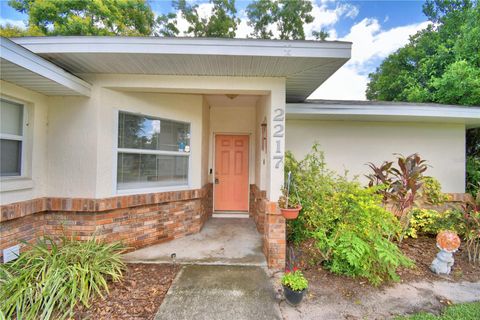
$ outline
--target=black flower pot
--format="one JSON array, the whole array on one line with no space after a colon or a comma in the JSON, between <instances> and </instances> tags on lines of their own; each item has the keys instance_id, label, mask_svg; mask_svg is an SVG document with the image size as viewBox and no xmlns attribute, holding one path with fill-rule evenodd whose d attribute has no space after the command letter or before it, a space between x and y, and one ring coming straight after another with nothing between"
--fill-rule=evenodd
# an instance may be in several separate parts
<instances>
[{"instance_id":1,"label":"black flower pot","mask_svg":"<svg viewBox=\"0 0 480 320\"><path fill-rule=\"evenodd\" d=\"M283 284L283 289L285 298L287 302L288 303L293 306L296 306L301 303L302 300L306 291L306 289L305 289L301 291L295 291L284 285Z\"/></svg>"}]
</instances>

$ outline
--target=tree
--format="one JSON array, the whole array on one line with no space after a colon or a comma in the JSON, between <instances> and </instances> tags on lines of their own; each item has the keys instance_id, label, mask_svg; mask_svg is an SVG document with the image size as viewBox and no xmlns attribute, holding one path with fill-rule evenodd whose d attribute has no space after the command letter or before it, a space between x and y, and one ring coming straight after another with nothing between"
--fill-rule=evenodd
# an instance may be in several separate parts
<instances>
[{"instance_id":1,"label":"tree","mask_svg":"<svg viewBox=\"0 0 480 320\"><path fill-rule=\"evenodd\" d=\"M370 81L367 87L366 95L368 99L377 100L419 102L430 102L471 106L480 106L480 7L477 1L465 0L427 0L423 7L423 12L433 24L411 37L409 43L386 58L374 73L369 74ZM467 130L466 147L467 158L473 163L475 158L480 164L480 129ZM479 181L467 181L467 185L478 185ZM467 174L467 178L475 176Z\"/></svg>"},{"instance_id":2,"label":"tree","mask_svg":"<svg viewBox=\"0 0 480 320\"><path fill-rule=\"evenodd\" d=\"M412 36L408 44L386 58L375 72L369 75L370 81L367 87L367 98L375 100L387 100L417 102L431 102L467 105L480 105L480 44L480 8L477 3L469 0L429 0L423 5L424 13L434 24Z\"/></svg>"},{"instance_id":3,"label":"tree","mask_svg":"<svg viewBox=\"0 0 480 320\"><path fill-rule=\"evenodd\" d=\"M212 13L209 17L201 17L198 11L198 4L192 5L185 0L177 0L172 2L172 6L175 11L179 11L184 19L188 22L189 26L186 32L186 36L203 37L211 37L234 38L239 20L236 16L235 0L210 0L210 4L213 4ZM164 36L178 36L180 32L177 26L177 17L175 13L169 13L164 15L160 15L157 19L158 29L155 35Z\"/></svg>"},{"instance_id":4,"label":"tree","mask_svg":"<svg viewBox=\"0 0 480 320\"><path fill-rule=\"evenodd\" d=\"M74 0L70 1L58 0L51 0L47 1L39 0L10 0L9 5L20 12L28 14L29 17L28 22L29 30L36 30L30 28L37 28L43 35L125 35L129 36L144 35L151 35L154 24L154 15L146 0Z\"/></svg>"},{"instance_id":5,"label":"tree","mask_svg":"<svg viewBox=\"0 0 480 320\"><path fill-rule=\"evenodd\" d=\"M279 32L279 38L284 40L289 39L297 40L298 39L305 39L304 25L313 22L314 17L310 14L313 8L311 2L306 0L256 0L248 5L246 11L249 19L248 24L254 29L251 36L264 39L273 38L272 26L276 26ZM320 30L318 37L326 35Z\"/></svg>"},{"instance_id":6,"label":"tree","mask_svg":"<svg viewBox=\"0 0 480 320\"><path fill-rule=\"evenodd\" d=\"M312 36L314 36L316 40L318 40L323 41L327 39L330 35L326 30L322 29L319 31L312 31Z\"/></svg>"},{"instance_id":7,"label":"tree","mask_svg":"<svg viewBox=\"0 0 480 320\"><path fill-rule=\"evenodd\" d=\"M8 23L4 25L0 25L0 36L9 38L14 37L35 36L44 36L44 33L38 28L34 26L27 28L27 29L12 25Z\"/></svg>"}]
</instances>

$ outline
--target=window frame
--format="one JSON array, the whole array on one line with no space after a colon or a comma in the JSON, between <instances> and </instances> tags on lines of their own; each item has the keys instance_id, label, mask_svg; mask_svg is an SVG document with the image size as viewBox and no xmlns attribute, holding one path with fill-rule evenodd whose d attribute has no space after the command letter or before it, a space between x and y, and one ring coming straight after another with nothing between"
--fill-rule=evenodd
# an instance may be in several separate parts
<instances>
[{"instance_id":1,"label":"window frame","mask_svg":"<svg viewBox=\"0 0 480 320\"><path fill-rule=\"evenodd\" d=\"M120 109L116 109L114 113L115 120L114 123L115 138L114 145L114 161L113 180L114 194L136 194L143 193L162 192L186 190L191 188L191 182L192 156L193 150L192 145L192 126L191 122L149 115L144 113L128 111ZM119 189L118 174L118 169L119 153L140 154L166 155L181 156L188 157L188 164L187 183L181 185L146 187L141 187L126 189ZM170 121L181 123L189 125L190 145L190 152L173 151L129 148L121 148L118 146L119 134L119 118L121 113L133 115L141 117L146 117L157 120Z\"/></svg>"},{"instance_id":2,"label":"window frame","mask_svg":"<svg viewBox=\"0 0 480 320\"><path fill-rule=\"evenodd\" d=\"M28 127L27 121L28 117L27 114L28 110L24 102L8 97L0 96L0 100L15 104L20 105L22 109L22 135L16 135L4 133L0 132L0 139L15 141L21 141L20 160L20 175L10 175L4 176L0 175L0 180L7 180L22 179L28 177L26 173L26 159L27 143L26 138Z\"/></svg>"}]
</instances>

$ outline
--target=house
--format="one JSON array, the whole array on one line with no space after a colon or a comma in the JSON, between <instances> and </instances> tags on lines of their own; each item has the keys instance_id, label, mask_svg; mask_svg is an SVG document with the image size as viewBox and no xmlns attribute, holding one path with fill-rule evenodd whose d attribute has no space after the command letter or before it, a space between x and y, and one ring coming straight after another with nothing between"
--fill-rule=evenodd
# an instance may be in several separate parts
<instances>
[{"instance_id":1,"label":"house","mask_svg":"<svg viewBox=\"0 0 480 320\"><path fill-rule=\"evenodd\" d=\"M277 268L285 265L285 221L278 211L277 202L284 179L283 164L285 150L292 150L296 156L303 156L315 141L320 143L331 168L360 175L366 172L365 162L389 160L395 152L406 154L418 152L431 164L430 173L441 182L445 192L463 193L465 181L465 128L480 126L480 108L377 102L308 101L307 97L350 58L352 43L335 41L294 41L234 39L87 37L1 38L1 186L0 249L16 248L20 240L32 241L44 234L74 234L82 240L92 236L108 241L123 240L127 245L138 248L198 232L213 212L249 212L264 240L264 252L270 267Z\"/></svg>"}]
</instances>

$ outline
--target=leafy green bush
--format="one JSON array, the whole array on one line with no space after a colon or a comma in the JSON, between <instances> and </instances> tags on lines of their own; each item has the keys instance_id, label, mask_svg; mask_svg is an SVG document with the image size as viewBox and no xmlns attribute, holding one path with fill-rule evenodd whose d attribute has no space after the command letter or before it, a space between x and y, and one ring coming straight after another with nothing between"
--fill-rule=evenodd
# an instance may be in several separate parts
<instances>
[{"instance_id":1,"label":"leafy green bush","mask_svg":"<svg viewBox=\"0 0 480 320\"><path fill-rule=\"evenodd\" d=\"M439 181L435 178L430 176L424 176L422 180L421 194L427 203L434 205L441 204L448 200L448 196L441 192L441 185Z\"/></svg>"},{"instance_id":2,"label":"leafy green bush","mask_svg":"<svg viewBox=\"0 0 480 320\"><path fill-rule=\"evenodd\" d=\"M472 156L468 156L466 163L466 180L467 182L466 187L466 191L470 193L475 197L480 191L480 157Z\"/></svg>"},{"instance_id":3,"label":"leafy green bush","mask_svg":"<svg viewBox=\"0 0 480 320\"><path fill-rule=\"evenodd\" d=\"M72 315L75 305L80 302L87 307L90 299L97 294L103 297L102 291L108 291L107 280L117 281L121 279L123 270L125 266L121 259L120 254L123 248L120 244L103 244L94 239L83 242L63 238L58 241L47 237L40 240L27 251L21 254L17 260L0 266L0 316L2 312L6 318L27 319L63 319Z\"/></svg>"},{"instance_id":4,"label":"leafy green bush","mask_svg":"<svg viewBox=\"0 0 480 320\"><path fill-rule=\"evenodd\" d=\"M448 210L441 212L431 209L424 209L416 208L412 210L410 217L410 224L405 236L417 238L419 234L436 236L441 230L451 230L456 232L462 236L465 232L465 223L463 213L459 210Z\"/></svg>"},{"instance_id":5,"label":"leafy green bush","mask_svg":"<svg viewBox=\"0 0 480 320\"><path fill-rule=\"evenodd\" d=\"M396 245L390 241L401 229L398 221L394 215L381 206L382 200L381 195L377 194L378 188L364 188L356 181L350 181L344 176L340 176L326 168L323 154L316 144L310 153L300 162L296 161L291 153L287 153L285 171L292 171L293 184L297 189L296 194L300 195L303 209L297 220L288 223L289 238L293 241L299 242L308 238L313 239L322 259L323 264L333 272L353 276L366 277L371 283L376 285L387 279L399 280L396 270L399 266L411 266L412 262L402 254Z\"/></svg>"}]
</instances>

